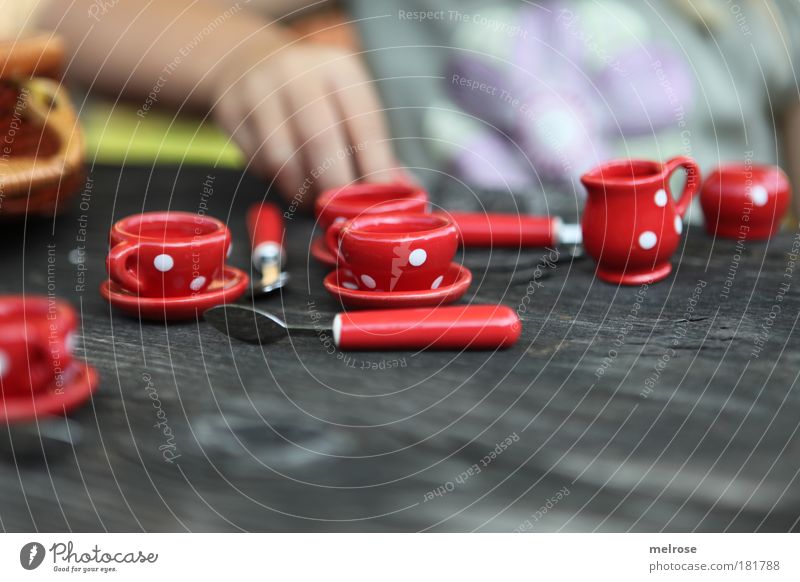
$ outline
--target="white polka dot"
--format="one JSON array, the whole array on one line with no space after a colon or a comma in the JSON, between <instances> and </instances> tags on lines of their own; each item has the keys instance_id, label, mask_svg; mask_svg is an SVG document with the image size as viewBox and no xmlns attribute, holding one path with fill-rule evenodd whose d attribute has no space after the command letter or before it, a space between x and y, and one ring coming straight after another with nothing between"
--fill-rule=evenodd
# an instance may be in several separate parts
<instances>
[{"instance_id":1,"label":"white polka dot","mask_svg":"<svg viewBox=\"0 0 800 582\"><path fill-rule=\"evenodd\" d=\"M65 338L65 347L68 353L72 354L77 346L77 338L73 332L68 332Z\"/></svg>"},{"instance_id":2,"label":"white polka dot","mask_svg":"<svg viewBox=\"0 0 800 582\"><path fill-rule=\"evenodd\" d=\"M342 327L341 314L337 314L334 318L332 324L332 331L334 342L337 347L339 346L340 342Z\"/></svg>"},{"instance_id":3,"label":"white polka dot","mask_svg":"<svg viewBox=\"0 0 800 582\"><path fill-rule=\"evenodd\" d=\"M361 280L367 288L374 289L376 286L376 282L373 278L368 275L365 274L361 276Z\"/></svg>"},{"instance_id":4,"label":"white polka dot","mask_svg":"<svg viewBox=\"0 0 800 582\"><path fill-rule=\"evenodd\" d=\"M443 281L444 277L445 276L439 276L434 280L432 284L431 289L438 289Z\"/></svg>"},{"instance_id":5,"label":"white polka dot","mask_svg":"<svg viewBox=\"0 0 800 582\"><path fill-rule=\"evenodd\" d=\"M761 185L754 185L751 191L751 198L753 202L756 206L763 206L767 204L768 200L768 193L766 189Z\"/></svg>"},{"instance_id":6,"label":"white polka dot","mask_svg":"<svg viewBox=\"0 0 800 582\"><path fill-rule=\"evenodd\" d=\"M677 234L679 235L682 233L683 225L682 220L680 216L676 216L674 220L674 227Z\"/></svg>"},{"instance_id":7,"label":"white polka dot","mask_svg":"<svg viewBox=\"0 0 800 582\"><path fill-rule=\"evenodd\" d=\"M174 265L174 260L170 255L166 254L161 254L156 256L153 263L156 269L162 272L166 272L172 269Z\"/></svg>"},{"instance_id":8,"label":"white polka dot","mask_svg":"<svg viewBox=\"0 0 800 582\"><path fill-rule=\"evenodd\" d=\"M189 286L192 291L198 291L204 286L206 282L206 278L202 276L198 276L192 280Z\"/></svg>"},{"instance_id":9,"label":"white polka dot","mask_svg":"<svg viewBox=\"0 0 800 582\"><path fill-rule=\"evenodd\" d=\"M333 222L335 223L339 223L348 220L344 217L339 216L341 217L336 217Z\"/></svg>"},{"instance_id":10,"label":"white polka dot","mask_svg":"<svg viewBox=\"0 0 800 582\"><path fill-rule=\"evenodd\" d=\"M343 282L343 287L349 289L353 290L357 290L358 286L354 283L347 281L348 282Z\"/></svg>"},{"instance_id":11,"label":"white polka dot","mask_svg":"<svg viewBox=\"0 0 800 582\"><path fill-rule=\"evenodd\" d=\"M643 249L647 250L651 249L656 245L657 241L657 237L655 233L651 231L646 231L641 233L638 240L639 244Z\"/></svg>"},{"instance_id":12,"label":"white polka dot","mask_svg":"<svg viewBox=\"0 0 800 582\"><path fill-rule=\"evenodd\" d=\"M10 366L10 362L9 358L5 352L0 351L0 378L5 377L5 376L9 370Z\"/></svg>"},{"instance_id":13,"label":"white polka dot","mask_svg":"<svg viewBox=\"0 0 800 582\"><path fill-rule=\"evenodd\" d=\"M654 200L656 205L659 207L663 207L666 206L668 199L668 195L664 189L661 189L656 192Z\"/></svg>"},{"instance_id":14,"label":"white polka dot","mask_svg":"<svg viewBox=\"0 0 800 582\"><path fill-rule=\"evenodd\" d=\"M423 265L427 258L427 252L423 249L416 249L410 253L409 258L409 263L413 266L417 267Z\"/></svg>"}]
</instances>

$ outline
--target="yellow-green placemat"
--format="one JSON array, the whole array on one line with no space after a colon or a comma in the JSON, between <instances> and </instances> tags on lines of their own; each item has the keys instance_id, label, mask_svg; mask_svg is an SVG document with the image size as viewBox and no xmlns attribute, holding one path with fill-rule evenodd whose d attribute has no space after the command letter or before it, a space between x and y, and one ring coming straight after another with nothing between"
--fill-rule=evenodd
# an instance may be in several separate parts
<instances>
[{"instance_id":1,"label":"yellow-green placemat","mask_svg":"<svg viewBox=\"0 0 800 582\"><path fill-rule=\"evenodd\" d=\"M88 103L82 112L81 119L86 136L88 159L97 163L118 164L126 163L155 164L180 164L215 165L223 167L240 168L244 166L243 156L236 146L212 122L205 122L191 115L177 115L151 110L141 117L133 106L125 104L114 104L98 101Z\"/></svg>"}]
</instances>

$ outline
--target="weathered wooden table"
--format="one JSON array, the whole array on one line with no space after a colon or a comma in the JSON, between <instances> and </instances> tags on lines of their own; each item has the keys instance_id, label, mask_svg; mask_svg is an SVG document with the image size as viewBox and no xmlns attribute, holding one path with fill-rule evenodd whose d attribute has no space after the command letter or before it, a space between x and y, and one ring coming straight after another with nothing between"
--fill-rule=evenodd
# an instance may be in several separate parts
<instances>
[{"instance_id":1,"label":"weathered wooden table","mask_svg":"<svg viewBox=\"0 0 800 582\"><path fill-rule=\"evenodd\" d=\"M202 169L100 168L93 169L86 189L66 215L2 227L2 292L53 293L70 301L83 314L79 353L100 370L103 382L92 402L73 416L84 432L80 446L40 459L4 460L0 472L0 528L7 531L412 530L550 531L625 530L797 530L800 517L798 422L799 413L798 268L789 253L800 244L795 234L784 234L765 244L712 241L697 226L688 230L672 277L654 286L617 288L594 280L591 261L548 263L547 252L469 251L465 259L474 268L475 282L466 301L503 302L521 311L525 327L519 345L505 352L339 353L322 337L298 337L264 348L232 342L201 321L168 325L134 320L111 309L96 292L103 278L107 231L112 221L136 211L168 208L206 212L230 222L236 240L232 263L244 268L248 261L243 209L264 196L264 185L239 173ZM335 313L339 305L320 288L325 271L306 256L314 222L299 213L288 221L291 289L260 304L300 323ZM479 268L489 254L495 266L518 260L532 269L515 274Z\"/></svg>"}]
</instances>

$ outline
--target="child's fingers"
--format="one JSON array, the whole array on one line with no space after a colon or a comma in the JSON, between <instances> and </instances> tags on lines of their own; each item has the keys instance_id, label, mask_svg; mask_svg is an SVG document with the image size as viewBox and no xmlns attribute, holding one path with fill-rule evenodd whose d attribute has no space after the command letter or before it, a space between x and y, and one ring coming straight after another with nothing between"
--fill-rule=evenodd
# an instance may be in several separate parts
<instances>
[{"instance_id":1,"label":"child's fingers","mask_svg":"<svg viewBox=\"0 0 800 582\"><path fill-rule=\"evenodd\" d=\"M297 194L303 195L300 190L303 180L302 160L290 126L287 119L288 115L279 98L273 98L259 104L254 110L251 116L252 124L259 139L259 148L256 154L267 175L275 179L284 196L292 198Z\"/></svg>"},{"instance_id":2,"label":"child's fingers","mask_svg":"<svg viewBox=\"0 0 800 582\"><path fill-rule=\"evenodd\" d=\"M356 103L351 103L345 113L349 133L354 146L354 154L360 175L370 181L389 181L397 162L385 129L385 124L382 111L364 109L360 112L350 111L350 107L355 107Z\"/></svg>"},{"instance_id":3,"label":"child's fingers","mask_svg":"<svg viewBox=\"0 0 800 582\"><path fill-rule=\"evenodd\" d=\"M254 167L258 170L264 170L258 164L255 155L259 141L251 124L246 121L246 109L241 101L237 98L228 96L220 101L214 109L214 115L217 122L230 135L232 140L237 144L245 157L248 165Z\"/></svg>"},{"instance_id":4,"label":"child's fingers","mask_svg":"<svg viewBox=\"0 0 800 582\"><path fill-rule=\"evenodd\" d=\"M292 125L297 133L296 137L303 152L306 175L311 181L316 192L352 182L355 177L350 158L348 144L345 133L345 128L330 99L329 93L323 84L311 79L305 79L286 90L285 95L289 106L294 113L291 119Z\"/></svg>"},{"instance_id":5,"label":"child's fingers","mask_svg":"<svg viewBox=\"0 0 800 582\"><path fill-rule=\"evenodd\" d=\"M352 142L355 157L360 175L371 181L391 181L397 164L388 136L387 124L382 107L371 81L356 61L346 69L346 74L339 76L335 82L339 88L335 95L339 107L346 121L348 133Z\"/></svg>"}]
</instances>

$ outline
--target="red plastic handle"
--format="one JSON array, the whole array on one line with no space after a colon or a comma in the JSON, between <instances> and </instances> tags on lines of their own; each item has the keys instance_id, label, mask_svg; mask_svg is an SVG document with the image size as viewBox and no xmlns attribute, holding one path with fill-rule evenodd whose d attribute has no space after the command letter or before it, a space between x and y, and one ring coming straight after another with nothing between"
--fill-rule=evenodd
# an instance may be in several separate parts
<instances>
[{"instance_id":1,"label":"red plastic handle","mask_svg":"<svg viewBox=\"0 0 800 582\"><path fill-rule=\"evenodd\" d=\"M266 260L278 260L282 263L286 260L283 246L284 226L283 219L280 209L275 205L267 203L257 203L250 206L247 212L247 226L250 238L252 251L252 261L257 268Z\"/></svg>"},{"instance_id":2,"label":"red plastic handle","mask_svg":"<svg viewBox=\"0 0 800 582\"><path fill-rule=\"evenodd\" d=\"M515 214L506 214L471 212L441 212L437 213L449 216L457 226L463 245L469 247L473 246L514 247L532 247L541 248L557 244L557 218L541 216L530 216Z\"/></svg>"},{"instance_id":3,"label":"red plastic handle","mask_svg":"<svg viewBox=\"0 0 800 582\"><path fill-rule=\"evenodd\" d=\"M500 305L472 305L431 308L398 309L341 313L335 316L333 327L333 334L336 345L343 350L393 350L426 349L458 350L462 349L481 350L507 348L517 342L521 332L521 325L517 314L508 307Z\"/></svg>"}]
</instances>

